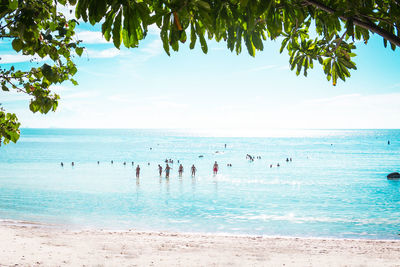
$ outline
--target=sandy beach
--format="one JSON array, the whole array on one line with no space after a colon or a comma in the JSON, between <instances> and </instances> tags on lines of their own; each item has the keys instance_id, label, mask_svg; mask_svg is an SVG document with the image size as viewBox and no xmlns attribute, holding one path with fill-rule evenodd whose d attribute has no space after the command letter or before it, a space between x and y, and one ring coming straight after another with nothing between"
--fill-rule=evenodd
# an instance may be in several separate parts
<instances>
[{"instance_id":1,"label":"sandy beach","mask_svg":"<svg viewBox=\"0 0 400 267\"><path fill-rule=\"evenodd\" d=\"M299 238L279 238L255 236L236 236L200 234L124 231L123 232L100 230L70 230L58 228L51 228L28 224L15 225L3 224L0 228L0 266L233 266L400 266L400 241L380 240L319 239Z\"/></svg>"}]
</instances>

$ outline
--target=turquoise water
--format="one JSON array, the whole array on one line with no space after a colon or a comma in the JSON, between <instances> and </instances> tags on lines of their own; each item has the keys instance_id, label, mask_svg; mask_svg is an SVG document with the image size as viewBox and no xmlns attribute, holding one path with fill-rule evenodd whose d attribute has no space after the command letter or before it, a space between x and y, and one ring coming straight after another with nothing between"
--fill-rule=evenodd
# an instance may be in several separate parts
<instances>
[{"instance_id":1,"label":"turquoise water","mask_svg":"<svg viewBox=\"0 0 400 267\"><path fill-rule=\"evenodd\" d=\"M20 142L0 147L0 220L21 220L68 225L75 227L89 227L115 229L163 230L174 231L291 236L386 239L400 239L400 181L387 181L386 174L400 169L400 130L299 130L266 133L266 137L211 137L213 133L197 134L193 132L152 130L77 130L55 129L23 129ZM165 167L165 158L174 159L170 179L158 177L157 163ZM182 178L178 177L177 159L181 161L185 169ZM140 178L136 179L132 161L141 166ZM217 160L220 167L218 175L212 176L212 164ZM189 170L194 163L198 170L196 177L192 178ZM262 157L252 162L246 160L246 154ZM285 162L286 157L292 157L292 162Z\"/></svg>"}]
</instances>

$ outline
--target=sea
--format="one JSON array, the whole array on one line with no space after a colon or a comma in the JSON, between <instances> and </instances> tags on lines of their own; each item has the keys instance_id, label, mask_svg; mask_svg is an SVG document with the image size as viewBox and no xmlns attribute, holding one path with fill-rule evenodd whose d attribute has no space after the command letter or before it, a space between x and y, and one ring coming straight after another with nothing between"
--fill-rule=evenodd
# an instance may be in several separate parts
<instances>
[{"instance_id":1,"label":"sea","mask_svg":"<svg viewBox=\"0 0 400 267\"><path fill-rule=\"evenodd\" d=\"M146 129L22 129L20 141L0 147L0 218L2 222L32 222L81 229L99 229L185 232L219 234L364 239L400 239L400 181L387 180L387 174L400 170L400 130L267 130L261 134L244 136L234 131L213 131ZM170 178L158 175L158 163L164 168L166 159L173 160ZM177 175L179 163L184 166L183 176ZM213 174L214 161L219 165L218 175ZM197 169L196 175L192 177L190 167L194 164ZM135 177L136 166L140 165L140 177ZM247 155L254 156L254 161L250 160Z\"/></svg>"}]
</instances>

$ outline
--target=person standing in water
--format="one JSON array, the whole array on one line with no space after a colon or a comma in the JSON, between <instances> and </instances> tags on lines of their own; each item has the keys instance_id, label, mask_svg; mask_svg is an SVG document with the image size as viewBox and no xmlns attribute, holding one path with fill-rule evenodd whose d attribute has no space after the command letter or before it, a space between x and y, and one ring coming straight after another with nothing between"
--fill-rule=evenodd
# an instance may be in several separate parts
<instances>
[{"instance_id":1,"label":"person standing in water","mask_svg":"<svg viewBox=\"0 0 400 267\"><path fill-rule=\"evenodd\" d=\"M216 160L213 166L213 174L216 175L218 171L219 168L217 162Z\"/></svg>"},{"instance_id":2,"label":"person standing in water","mask_svg":"<svg viewBox=\"0 0 400 267\"><path fill-rule=\"evenodd\" d=\"M169 178L170 170L171 168L167 163L165 169L166 174L166 178Z\"/></svg>"},{"instance_id":3,"label":"person standing in water","mask_svg":"<svg viewBox=\"0 0 400 267\"><path fill-rule=\"evenodd\" d=\"M183 167L181 163L178 170L179 174L180 178L181 177L183 172Z\"/></svg>"},{"instance_id":4,"label":"person standing in water","mask_svg":"<svg viewBox=\"0 0 400 267\"><path fill-rule=\"evenodd\" d=\"M159 173L160 178L162 174L162 172L163 170L161 165L158 165Z\"/></svg>"},{"instance_id":5,"label":"person standing in water","mask_svg":"<svg viewBox=\"0 0 400 267\"><path fill-rule=\"evenodd\" d=\"M140 173L140 169L139 165L137 165L136 170L136 177L139 178Z\"/></svg>"},{"instance_id":6,"label":"person standing in water","mask_svg":"<svg viewBox=\"0 0 400 267\"><path fill-rule=\"evenodd\" d=\"M191 168L191 175L194 176L195 176L197 168L196 170L196 167L194 165L194 163Z\"/></svg>"}]
</instances>

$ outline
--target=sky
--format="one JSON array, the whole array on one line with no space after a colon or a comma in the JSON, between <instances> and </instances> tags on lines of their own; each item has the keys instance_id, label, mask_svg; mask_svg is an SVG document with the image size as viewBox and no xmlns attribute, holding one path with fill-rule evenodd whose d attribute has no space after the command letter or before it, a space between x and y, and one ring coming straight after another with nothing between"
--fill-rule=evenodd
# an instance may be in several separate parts
<instances>
[{"instance_id":1,"label":"sky","mask_svg":"<svg viewBox=\"0 0 400 267\"><path fill-rule=\"evenodd\" d=\"M258 52L253 59L245 49L239 56L227 50L225 42L208 41L209 53L203 55L198 42L194 50L190 50L188 42L180 45L179 51L168 56L163 50L157 28L151 28L145 40L141 42L138 48L118 50L101 36L100 25L93 26L81 22L76 30L78 39L82 39L85 50L81 58L74 58L79 72L73 77L80 85L74 86L68 82L51 88L61 97L58 109L45 115L29 112L29 97L19 93L0 92L0 102L7 111L16 113L23 128L145 128L222 129L236 131L261 131L271 129L313 128L320 129L400 128L400 50L393 51L383 47L382 38L376 35L371 38L367 45L361 42L357 44L355 61L359 70L351 71L351 77L345 82L340 80L335 87L327 80L319 64L314 64L314 69L308 72L308 77L298 76L289 69L289 58L286 52L279 54L280 41L264 41L264 51ZM0 66L4 68L12 66L25 68L31 65L29 59L12 50L10 43L2 40L0 44Z\"/></svg>"}]
</instances>

